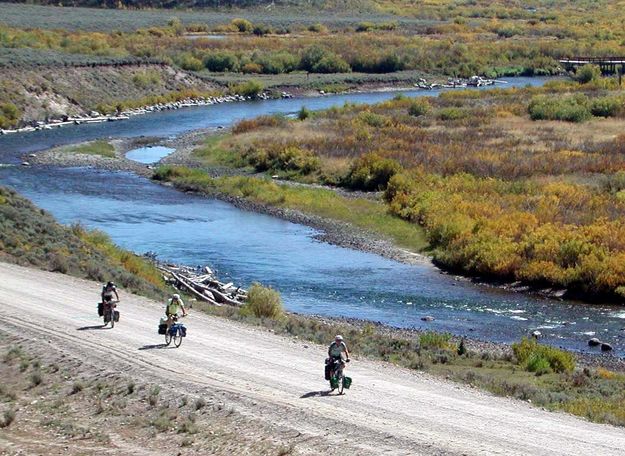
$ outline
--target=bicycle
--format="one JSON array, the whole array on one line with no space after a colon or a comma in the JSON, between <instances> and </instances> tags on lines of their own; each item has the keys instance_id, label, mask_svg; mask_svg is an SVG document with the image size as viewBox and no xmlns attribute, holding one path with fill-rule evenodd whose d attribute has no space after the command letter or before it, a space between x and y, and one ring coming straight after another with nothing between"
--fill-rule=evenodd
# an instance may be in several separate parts
<instances>
[{"instance_id":1,"label":"bicycle","mask_svg":"<svg viewBox=\"0 0 625 456\"><path fill-rule=\"evenodd\" d=\"M186 337L186 327L182 323L178 323L178 319L183 317L172 316L172 323L169 328L165 334L165 343L167 347L173 342L176 348L180 347L183 337Z\"/></svg>"},{"instance_id":2,"label":"bicycle","mask_svg":"<svg viewBox=\"0 0 625 456\"><path fill-rule=\"evenodd\" d=\"M329 368L330 373L329 378L330 386L332 391L336 389L339 395L343 395L345 389L349 389L351 385L351 378L344 376L344 370L345 364L342 359L338 358L334 358L330 359L327 359L326 363L328 364L327 369ZM348 358L345 362L349 362Z\"/></svg>"},{"instance_id":3,"label":"bicycle","mask_svg":"<svg viewBox=\"0 0 625 456\"><path fill-rule=\"evenodd\" d=\"M103 321L105 326L110 322L112 328L114 328L115 322L119 322L120 315L119 311L116 310L116 306L119 301L110 301L103 303Z\"/></svg>"}]
</instances>

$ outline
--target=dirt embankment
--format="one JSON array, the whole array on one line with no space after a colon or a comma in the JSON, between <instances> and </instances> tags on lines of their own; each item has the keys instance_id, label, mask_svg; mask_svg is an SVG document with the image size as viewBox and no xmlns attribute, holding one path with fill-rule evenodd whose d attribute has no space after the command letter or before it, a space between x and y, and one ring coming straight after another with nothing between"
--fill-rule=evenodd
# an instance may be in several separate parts
<instances>
[{"instance_id":1,"label":"dirt embankment","mask_svg":"<svg viewBox=\"0 0 625 456\"><path fill-rule=\"evenodd\" d=\"M186 72L166 65L146 64L142 65L104 65L77 67L41 67L26 69L0 68L0 102L9 102L15 104L21 111L22 122L41 121L50 118L60 118L64 116L84 116L101 104L111 104L125 100L138 100L145 97L165 95L169 93L189 89L205 92L217 90L218 86L194 76Z\"/></svg>"},{"instance_id":2,"label":"dirt embankment","mask_svg":"<svg viewBox=\"0 0 625 456\"><path fill-rule=\"evenodd\" d=\"M426 375L376 362L354 359L348 369L355 383L345 396L330 395L321 370L326 349L229 321L194 313L187 319L188 335L179 349L163 348L155 327L163 306L142 298L124 295L120 309L123 317L113 330L100 329L94 305L100 285L96 283L0 263L0 328L4 341L27 341L40 358L39 368L45 374L56 364L65 374L64 383L52 374L43 375L38 385L36 375L30 375L30 385L9 385L14 421L0 433L0 453L23 454L47 448L47 454L139 454L162 454L178 447L179 454L321 454L340 452L361 455L395 454L428 455L459 454L555 455L584 454L618 455L625 444L625 436L620 429L591 423L563 414L545 412L520 402L496 397ZM86 391L98 391L93 377L110 380L111 397L89 405L97 411L74 406L72 398L84 398ZM55 391L66 392L53 411L36 393L46 381L60 382ZM200 418L189 404L202 398L212 407ZM32 363L23 365L27 373L37 368ZM201 430L195 433L185 432L196 424ZM45 404L37 413L33 409L40 400ZM135 382L138 392L130 391L128 383ZM266 441L266 449L255 446Z\"/></svg>"}]
</instances>

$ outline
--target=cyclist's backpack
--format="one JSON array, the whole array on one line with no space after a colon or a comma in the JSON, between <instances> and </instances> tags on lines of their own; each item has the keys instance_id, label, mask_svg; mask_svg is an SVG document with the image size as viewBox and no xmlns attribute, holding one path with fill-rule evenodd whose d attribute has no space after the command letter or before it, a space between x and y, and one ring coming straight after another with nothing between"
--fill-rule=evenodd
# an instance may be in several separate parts
<instances>
[{"instance_id":1,"label":"cyclist's backpack","mask_svg":"<svg viewBox=\"0 0 625 456\"><path fill-rule=\"evenodd\" d=\"M98 314L99 317L101 317L103 316L104 304L103 302L99 302L97 306Z\"/></svg>"}]
</instances>

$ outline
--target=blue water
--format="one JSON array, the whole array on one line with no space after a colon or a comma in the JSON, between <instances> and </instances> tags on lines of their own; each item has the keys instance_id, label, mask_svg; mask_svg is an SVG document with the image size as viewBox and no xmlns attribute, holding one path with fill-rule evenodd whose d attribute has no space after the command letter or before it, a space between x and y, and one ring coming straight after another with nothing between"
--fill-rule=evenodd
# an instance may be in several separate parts
<instances>
[{"instance_id":1,"label":"blue water","mask_svg":"<svg viewBox=\"0 0 625 456\"><path fill-rule=\"evenodd\" d=\"M161 146L147 146L128 151L126 154L126 158L140 163L147 164L152 164L157 162L163 158L169 155L175 151L175 149L167 147Z\"/></svg>"},{"instance_id":2,"label":"blue water","mask_svg":"<svg viewBox=\"0 0 625 456\"><path fill-rule=\"evenodd\" d=\"M127 173L113 173L88 169L27 168L13 166L0 168L0 183L13 187L53 214L63 223L79 222L88 227L105 230L119 245L137 252L156 251L161 258L193 265L209 263L223 279L247 286L256 280L281 290L287 308L298 312L364 318L402 327L432 328L489 340L510 342L534 329L539 329L550 343L585 351L587 339L593 335L614 344L619 353L625 352L621 329L625 326L625 310L611 306L591 306L578 303L553 301L476 286L443 274L429 264L410 266L397 263L374 255L341 248L317 241L313 229L258 214L243 211L225 203L182 193ZM82 126L15 137L0 137L0 156L14 163L20 160L17 152L50 146L54 142L75 142L104 135L125 136L172 134L212 125L225 125L247 116L270 112L293 112L304 104L313 109L325 108L336 102L357 100L371 102L395 95L377 93L302 100L277 100L269 102L231 104L162 113L124 122ZM426 314L437 319L430 323L420 321Z\"/></svg>"}]
</instances>

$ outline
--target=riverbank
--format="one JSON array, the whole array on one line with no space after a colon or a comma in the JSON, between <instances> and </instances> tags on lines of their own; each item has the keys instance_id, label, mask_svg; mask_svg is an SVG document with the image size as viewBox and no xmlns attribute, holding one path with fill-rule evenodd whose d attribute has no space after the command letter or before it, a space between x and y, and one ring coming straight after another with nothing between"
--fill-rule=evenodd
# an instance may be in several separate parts
<instances>
[{"instance_id":1,"label":"riverbank","mask_svg":"<svg viewBox=\"0 0 625 456\"><path fill-rule=\"evenodd\" d=\"M243 210L269 215L294 223L312 227L320 232L314 238L335 245L354 249L379 255L389 259L407 264L417 264L431 261L428 257L395 244L391 239L364 227L360 227L347 222L288 207L279 207L232 194L215 188L210 192L210 196L229 203ZM172 166L188 166L196 168L202 166L201 162L192 154L196 147L204 140L207 134L214 133L215 129L204 129L170 139L148 138L131 138L108 141L114 147L116 156L112 158L69 152L78 145L55 148L36 154L29 154L22 158L37 166L79 167L84 166L113 171L123 171L132 172L147 178L152 178L156 165L143 165L128 159L124 155L131 149L148 145L156 145L175 148L175 152L160 161ZM245 177L253 178L255 173L219 166L205 170L212 178ZM303 190L314 192L330 192L348 203L358 202L360 195L326 187L302 186ZM379 203L367 197L364 201L373 207ZM400 224L412 229L407 223L400 221ZM191 191L189 187L180 190ZM173 185L166 182L160 182L169 185ZM83 144L88 146L91 142Z\"/></svg>"},{"instance_id":2,"label":"riverbank","mask_svg":"<svg viewBox=\"0 0 625 456\"><path fill-rule=\"evenodd\" d=\"M293 337L295 341L324 344L339 332L347 338L357 361L360 357L390 362L408 368L429 373L501 395L530 401L534 404L553 410L566 410L601 422L622 423L618 414L611 417L614 397L607 397L591 406L578 404L599 388L613 385L610 390L618 397L623 367L623 361L613 356L590 356L552 349L547 349L552 364L544 365L536 372L534 365L526 364L514 345L486 342L470 337L460 338L436 331L436 319L427 319L427 324L432 330L400 329L365 320L300 315L286 312L283 317L275 319L256 318L229 306L216 307L196 301L193 305L194 310L201 310L213 315L261 327L268 331ZM557 394L566 388L566 395ZM566 365L560 366L560 359L565 361ZM126 300L133 299L130 295L126 295ZM575 358L579 366L575 370ZM51 282L58 285L59 279Z\"/></svg>"},{"instance_id":3,"label":"riverbank","mask_svg":"<svg viewBox=\"0 0 625 456\"><path fill-rule=\"evenodd\" d=\"M427 254L427 244L423 243L415 250L398 245L398 240L378 231L372 230L373 226L360 226L335 218L315 214L311 206L300 209L284 206L253 197L234 194L232 189L213 185L200 188L194 185L180 185L175 182L157 181L162 184L174 186L183 191L201 194L229 203L242 210L264 214L294 223L311 227L319 232L314 237L322 242L378 255L388 259L406 264L431 264L438 267L440 273L453 276L455 280L473 283L477 286L500 289L512 293L522 293L558 300L567 299L566 291L560 288L533 286L519 282L494 280L483 276L467 276L459 270L451 270L444 265L433 262L433 257ZM259 179L259 184L267 182L264 174L258 174L248 169L217 165L206 166L205 162L193 152L206 141L206 137L224 130L202 129L172 138L166 139L154 137L127 138L109 141L115 148L116 158L106 158L90 155L67 153L67 146L51 149L35 155L23 156L24 160L30 160L32 164L44 166L77 167L84 166L107 170L132 172L146 178L152 178L157 167L163 165L196 169L201 168L211 179L244 178ZM337 187L303 184L289 181L273 180L275 184L285 189L300 189L312 192L330 192L347 202L361 200L373 203L381 199L381 193L350 191ZM133 149L145 146L163 146L173 148L174 152L153 165L144 165L125 158L125 153ZM584 301L584 296L577 295L572 298ZM416 227L402 221L413 229Z\"/></svg>"}]
</instances>

